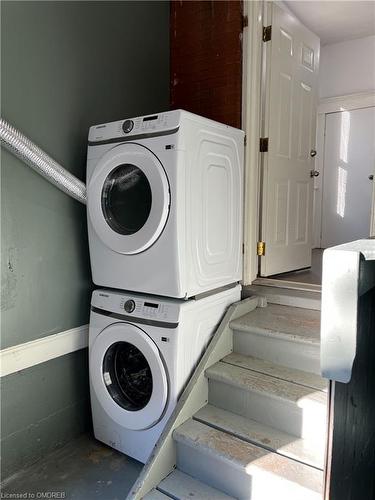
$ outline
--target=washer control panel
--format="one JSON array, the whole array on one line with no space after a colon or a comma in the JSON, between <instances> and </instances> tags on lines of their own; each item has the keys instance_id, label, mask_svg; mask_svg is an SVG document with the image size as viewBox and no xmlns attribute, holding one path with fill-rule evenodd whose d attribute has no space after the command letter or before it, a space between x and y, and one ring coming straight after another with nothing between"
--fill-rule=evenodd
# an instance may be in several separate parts
<instances>
[{"instance_id":1,"label":"washer control panel","mask_svg":"<svg viewBox=\"0 0 375 500\"><path fill-rule=\"evenodd\" d=\"M90 128L88 140L91 142L97 142L117 139L117 138L137 136L149 136L149 134L166 133L179 129L181 111L175 110L146 116L130 118L120 121L97 125Z\"/></svg>"},{"instance_id":2,"label":"washer control panel","mask_svg":"<svg viewBox=\"0 0 375 500\"><path fill-rule=\"evenodd\" d=\"M113 312L125 316L134 317L134 322L137 319L147 319L161 322L178 323L179 314L180 312L181 302L170 299L134 294L130 295L115 291L99 290L93 292L91 305L96 308L101 309L107 312Z\"/></svg>"}]
</instances>

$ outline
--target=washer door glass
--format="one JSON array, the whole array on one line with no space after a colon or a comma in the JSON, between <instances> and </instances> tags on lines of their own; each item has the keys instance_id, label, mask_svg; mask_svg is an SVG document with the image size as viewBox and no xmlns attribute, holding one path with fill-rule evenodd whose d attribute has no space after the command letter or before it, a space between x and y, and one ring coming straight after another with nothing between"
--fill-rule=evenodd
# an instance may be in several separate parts
<instances>
[{"instance_id":1,"label":"washer door glass","mask_svg":"<svg viewBox=\"0 0 375 500\"><path fill-rule=\"evenodd\" d=\"M153 388L153 380L150 366L142 352L135 346L127 342L117 342L108 349L103 360L103 377L108 391L115 402L123 408L129 411L138 411L144 408L150 400Z\"/></svg>"},{"instance_id":2,"label":"washer door glass","mask_svg":"<svg viewBox=\"0 0 375 500\"><path fill-rule=\"evenodd\" d=\"M152 245L162 233L168 218L170 203L170 195L168 179L161 162L150 150L138 144L128 143L113 147L99 159L87 188L89 218L94 229L104 244L109 248L119 253L126 254L136 254L144 251Z\"/></svg>"},{"instance_id":3,"label":"washer door glass","mask_svg":"<svg viewBox=\"0 0 375 500\"><path fill-rule=\"evenodd\" d=\"M125 164L117 167L110 173L105 181L102 192L102 209L107 222L113 230L120 234L126 235L130 235L135 233L143 227L149 216L152 204L152 194L150 185L146 176L139 168L131 164Z\"/></svg>"},{"instance_id":4,"label":"washer door glass","mask_svg":"<svg viewBox=\"0 0 375 500\"><path fill-rule=\"evenodd\" d=\"M136 430L147 429L159 422L165 411L168 399L169 388L166 369L157 345L145 331L135 325L123 322L118 322L108 326L98 334L89 347L90 357L89 362L91 390L103 409L116 423L125 428Z\"/></svg>"}]
</instances>

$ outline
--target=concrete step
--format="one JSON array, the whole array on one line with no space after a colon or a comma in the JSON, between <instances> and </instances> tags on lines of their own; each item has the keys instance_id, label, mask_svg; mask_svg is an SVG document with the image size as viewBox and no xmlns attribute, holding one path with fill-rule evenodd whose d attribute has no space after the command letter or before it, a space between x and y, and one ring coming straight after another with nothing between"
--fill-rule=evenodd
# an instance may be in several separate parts
<instances>
[{"instance_id":1,"label":"concrete step","mask_svg":"<svg viewBox=\"0 0 375 500\"><path fill-rule=\"evenodd\" d=\"M257 309L231 322L230 326L233 331L233 337L234 351L241 354L248 355L288 367L320 374L320 311L275 304L270 304L266 307Z\"/></svg>"},{"instance_id":2,"label":"concrete step","mask_svg":"<svg viewBox=\"0 0 375 500\"><path fill-rule=\"evenodd\" d=\"M220 361L205 371L209 382L209 403L215 406L275 428L298 437L311 440L315 439L320 441L325 440L327 404L327 395L322 391L283 380L247 369Z\"/></svg>"},{"instance_id":3,"label":"concrete step","mask_svg":"<svg viewBox=\"0 0 375 500\"><path fill-rule=\"evenodd\" d=\"M211 487L184 473L179 470L175 470L158 485L158 490L168 495L168 498L172 498L178 500L192 500L192 498L199 500L234 500L233 498L216 489Z\"/></svg>"},{"instance_id":4,"label":"concrete step","mask_svg":"<svg viewBox=\"0 0 375 500\"><path fill-rule=\"evenodd\" d=\"M243 291L245 297L254 295L258 295L266 298L268 303L304 308L315 310L321 310L321 291L310 291L294 289L290 289L283 287L266 285L257 285L253 284L244 288ZM284 284L280 282L282 286Z\"/></svg>"},{"instance_id":5,"label":"concrete step","mask_svg":"<svg viewBox=\"0 0 375 500\"><path fill-rule=\"evenodd\" d=\"M324 466L324 457L325 449L324 442L315 440L311 441L299 438L250 419L235 414L211 405L206 405L194 415L194 419L205 424L228 433L243 440L284 456L323 470Z\"/></svg>"},{"instance_id":6,"label":"concrete step","mask_svg":"<svg viewBox=\"0 0 375 500\"><path fill-rule=\"evenodd\" d=\"M173 433L177 444L177 465L178 469L227 494L241 500L269 500L275 498L286 500L322 500L322 491L323 473L319 470L256 446L231 435L193 420L188 420Z\"/></svg>"},{"instance_id":7,"label":"concrete step","mask_svg":"<svg viewBox=\"0 0 375 500\"><path fill-rule=\"evenodd\" d=\"M328 388L328 381L319 375L310 372L294 369L266 361L252 356L236 353L232 353L221 360L224 362L236 366L251 370L283 380L295 383L321 391L327 392Z\"/></svg>"}]
</instances>

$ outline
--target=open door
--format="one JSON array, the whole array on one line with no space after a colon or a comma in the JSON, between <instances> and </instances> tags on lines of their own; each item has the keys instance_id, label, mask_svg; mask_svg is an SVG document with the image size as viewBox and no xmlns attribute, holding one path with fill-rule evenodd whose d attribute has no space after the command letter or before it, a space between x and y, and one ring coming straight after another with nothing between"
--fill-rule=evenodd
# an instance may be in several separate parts
<instances>
[{"instance_id":1,"label":"open door","mask_svg":"<svg viewBox=\"0 0 375 500\"><path fill-rule=\"evenodd\" d=\"M324 151L322 155L324 162L324 166L321 192L322 196L321 211L320 248L328 248L368 237L371 232L371 209L373 193L373 180L375 161L375 107L367 107L365 108L339 111L325 114Z\"/></svg>"},{"instance_id":2,"label":"open door","mask_svg":"<svg viewBox=\"0 0 375 500\"><path fill-rule=\"evenodd\" d=\"M260 276L269 276L311 266L313 199L313 180L315 175L320 175L314 169L318 75L320 44L319 38L311 32L289 13L272 3L271 40L267 42L266 56L265 99L265 117L264 131L267 138L263 163L261 215L261 239L264 251L260 259Z\"/></svg>"},{"instance_id":3,"label":"open door","mask_svg":"<svg viewBox=\"0 0 375 500\"><path fill-rule=\"evenodd\" d=\"M369 175L369 180L373 181L372 182L372 196L371 213L370 232L370 236L371 238L375 238L375 183L374 179L375 171L375 165L374 167L374 171L373 173Z\"/></svg>"}]
</instances>

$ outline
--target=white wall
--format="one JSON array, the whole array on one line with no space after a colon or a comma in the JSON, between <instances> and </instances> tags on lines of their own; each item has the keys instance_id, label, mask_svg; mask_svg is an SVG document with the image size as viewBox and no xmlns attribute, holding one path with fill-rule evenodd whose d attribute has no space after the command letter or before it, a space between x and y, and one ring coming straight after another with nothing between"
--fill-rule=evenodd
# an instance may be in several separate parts
<instances>
[{"instance_id":1,"label":"white wall","mask_svg":"<svg viewBox=\"0 0 375 500\"><path fill-rule=\"evenodd\" d=\"M363 38L329 45L321 47L320 74L320 98L338 96L375 90L375 36L371 36Z\"/></svg>"}]
</instances>

